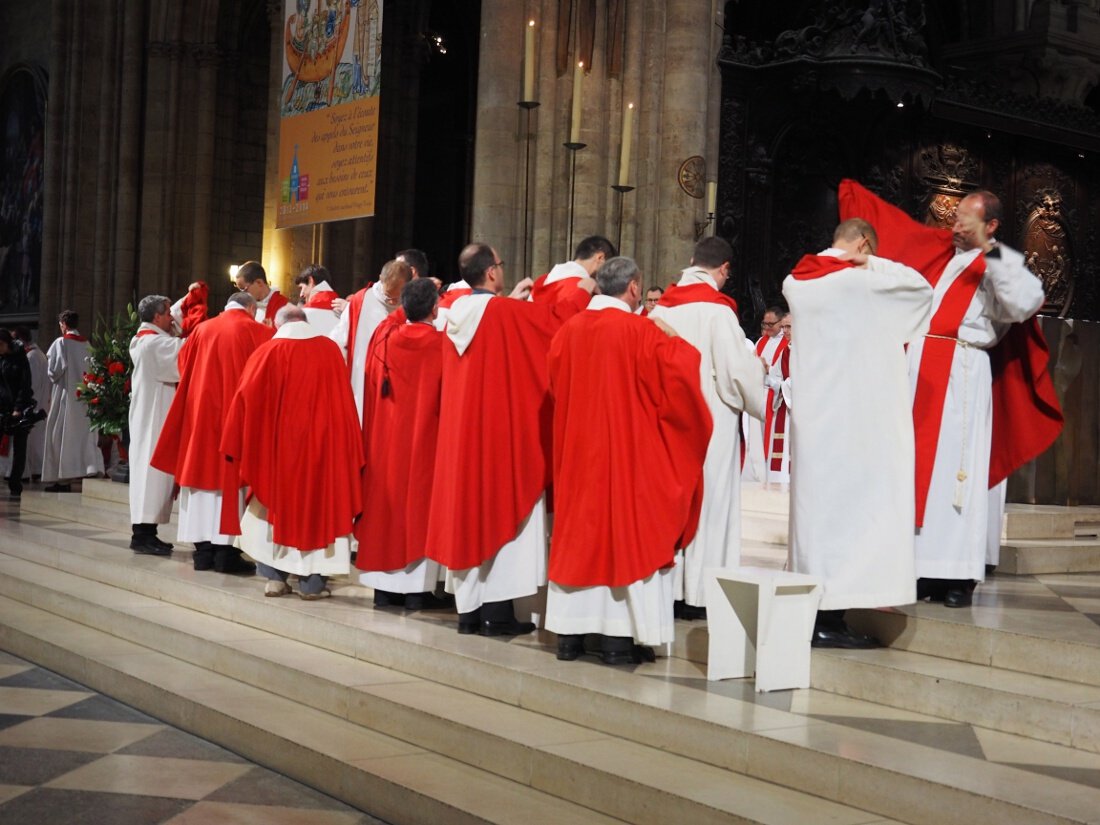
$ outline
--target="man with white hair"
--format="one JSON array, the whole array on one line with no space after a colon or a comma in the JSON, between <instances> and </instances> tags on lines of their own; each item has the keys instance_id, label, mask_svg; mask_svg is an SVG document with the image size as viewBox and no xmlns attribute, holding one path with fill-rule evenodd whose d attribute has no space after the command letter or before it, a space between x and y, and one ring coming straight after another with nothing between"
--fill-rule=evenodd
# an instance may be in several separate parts
<instances>
[{"instance_id":1,"label":"man with white hair","mask_svg":"<svg viewBox=\"0 0 1100 825\"><path fill-rule=\"evenodd\" d=\"M259 571L267 580L265 595L275 597L290 593L289 576L297 575L299 596L306 601L328 597L327 578L349 572L351 528L361 509L362 434L338 345L308 323L302 307L286 306L276 314L274 337L258 346L246 362L233 397L228 404L219 450L230 462L223 491L222 530L226 535L240 534L241 548L257 561ZM309 432L309 451L287 445L272 450L279 435L304 428ZM245 486L252 492L243 513L235 509L235 499Z\"/></svg>"},{"instance_id":2,"label":"man with white hair","mask_svg":"<svg viewBox=\"0 0 1100 825\"><path fill-rule=\"evenodd\" d=\"M251 574L256 567L242 559L233 545L233 538L220 529L224 463L219 443L227 410L245 363L258 346L271 338L273 330L255 321L256 301L248 292L238 292L231 296L221 314L199 325L181 348L178 360L180 381L151 461L153 467L174 477L180 488L178 538L195 544L193 563L195 570ZM274 444L267 444L266 449L274 451Z\"/></svg>"},{"instance_id":3,"label":"man with white hair","mask_svg":"<svg viewBox=\"0 0 1100 825\"><path fill-rule=\"evenodd\" d=\"M674 641L673 562L677 548L698 515L698 491L711 430L711 417L699 386L700 353L660 320L642 318L632 313L640 303L641 283L637 264L627 257L614 257L595 273L599 292L584 311L567 322L553 339L549 357L550 386L554 397L554 446L555 522L550 559L546 628L559 634L558 659L571 660L586 652L585 634L600 636L593 652L606 664L627 664L655 658L650 646Z\"/></svg>"}]
</instances>

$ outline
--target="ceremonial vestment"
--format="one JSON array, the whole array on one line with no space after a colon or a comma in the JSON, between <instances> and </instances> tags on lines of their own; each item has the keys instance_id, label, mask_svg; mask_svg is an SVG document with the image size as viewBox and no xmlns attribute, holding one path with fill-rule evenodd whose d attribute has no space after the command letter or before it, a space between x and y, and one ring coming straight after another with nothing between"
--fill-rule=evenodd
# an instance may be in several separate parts
<instances>
[{"instance_id":1,"label":"ceremonial vestment","mask_svg":"<svg viewBox=\"0 0 1100 825\"><path fill-rule=\"evenodd\" d=\"M870 257L866 268L853 267L835 257L842 251L830 247L817 256L807 255L783 283L783 292L797 321L796 342L789 348L792 373L799 375L799 403L790 409L793 462L791 470L789 568L821 578L824 584L821 610L891 606L915 601L913 533L914 499L914 452L905 345L922 337L927 328L932 290L920 272L880 257ZM857 330L849 323L853 316L862 319Z\"/></svg>"},{"instance_id":2,"label":"ceremonial vestment","mask_svg":"<svg viewBox=\"0 0 1100 825\"><path fill-rule=\"evenodd\" d=\"M274 329L274 321L278 310L289 303L288 299L276 288L271 288L267 296L261 301L257 301L257 311L255 320L260 323L269 328Z\"/></svg>"},{"instance_id":3,"label":"ceremonial vestment","mask_svg":"<svg viewBox=\"0 0 1100 825\"><path fill-rule=\"evenodd\" d=\"M553 340L548 364L554 403L554 450L555 524L550 557L547 628L559 634L595 633L615 637L632 637L638 644L653 645L674 640L672 567L676 552L698 519L699 487L711 432L711 416L699 387L700 353L683 339L669 337L651 322L631 314L628 305L616 298L594 295L587 309L566 323Z\"/></svg>"},{"instance_id":4,"label":"ceremonial vestment","mask_svg":"<svg viewBox=\"0 0 1100 825\"><path fill-rule=\"evenodd\" d=\"M363 390L367 351L372 335L378 326L396 306L387 301L381 282L377 282L351 295L335 327L329 335L343 350L350 376L350 382L360 422L363 410Z\"/></svg>"},{"instance_id":5,"label":"ceremonial vestment","mask_svg":"<svg viewBox=\"0 0 1100 825\"><path fill-rule=\"evenodd\" d=\"M92 430L87 407L76 395L76 389L89 367L89 346L87 340L73 329L52 342L47 355L47 373L52 386L49 411L46 423L46 437L42 470L42 482L53 482L100 474L104 471L103 458L98 446L96 433Z\"/></svg>"},{"instance_id":6,"label":"ceremonial vestment","mask_svg":"<svg viewBox=\"0 0 1100 825\"><path fill-rule=\"evenodd\" d=\"M308 322L317 330L326 336L332 333L339 321L338 317L332 308L333 301L339 297L326 280L315 285L303 308Z\"/></svg>"},{"instance_id":7,"label":"ceremonial vestment","mask_svg":"<svg viewBox=\"0 0 1100 825\"><path fill-rule=\"evenodd\" d=\"M24 342L31 375L32 390L37 408L48 413L51 395L51 387L48 371L48 358L34 342ZM44 458L46 431L46 420L42 419L35 424L28 435L26 464L24 475L28 477L41 476Z\"/></svg>"},{"instance_id":8,"label":"ceremonial vestment","mask_svg":"<svg viewBox=\"0 0 1100 825\"><path fill-rule=\"evenodd\" d=\"M578 262L570 261L553 266L550 272L540 277L534 281L529 298L533 302L548 304L553 304L558 302L574 288L581 279L589 277L587 272Z\"/></svg>"},{"instance_id":9,"label":"ceremonial vestment","mask_svg":"<svg viewBox=\"0 0 1100 825\"><path fill-rule=\"evenodd\" d=\"M713 420L713 431L707 451L699 525L694 538L684 549L681 582L677 585L678 597L693 606L705 607L705 573L710 567L737 567L740 563L741 530L740 481L740 416L742 412L762 418L764 398L763 365L747 348L745 336L737 319L736 304L717 290L716 281L704 270L692 266L683 272L679 284L668 289L649 316L665 321L700 352L700 386Z\"/></svg>"},{"instance_id":10,"label":"ceremonial vestment","mask_svg":"<svg viewBox=\"0 0 1100 825\"><path fill-rule=\"evenodd\" d=\"M458 299L451 308L443 352L441 407L447 413L441 418L428 529L428 556L448 569L448 586L455 594L459 613L470 613L486 602L499 602L534 594L546 581L546 531L544 497L549 482L552 412L548 388L547 355L552 337L563 323L587 305L589 293L579 287L554 306L521 301L478 292Z\"/></svg>"},{"instance_id":11,"label":"ceremonial vestment","mask_svg":"<svg viewBox=\"0 0 1100 825\"><path fill-rule=\"evenodd\" d=\"M362 434L366 463L362 481L364 512L354 531L360 546L356 558L362 584L391 593L421 593L433 590L441 575L438 563L426 559L427 523L425 516L430 503L439 425L444 336L430 322L390 324L395 312L377 329L367 357Z\"/></svg>"},{"instance_id":12,"label":"ceremonial vestment","mask_svg":"<svg viewBox=\"0 0 1100 825\"><path fill-rule=\"evenodd\" d=\"M132 524L166 524L170 518L174 481L172 476L150 466L152 455L174 397L179 379L178 358L184 339L173 336L151 323L142 323L130 343L129 350L133 365L129 414L129 498Z\"/></svg>"}]
</instances>

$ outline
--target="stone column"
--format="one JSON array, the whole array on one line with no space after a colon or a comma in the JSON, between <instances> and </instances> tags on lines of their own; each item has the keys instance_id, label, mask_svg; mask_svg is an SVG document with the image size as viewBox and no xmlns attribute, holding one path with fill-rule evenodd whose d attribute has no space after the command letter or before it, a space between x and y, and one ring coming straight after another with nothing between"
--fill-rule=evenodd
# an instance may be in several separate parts
<instances>
[{"instance_id":1,"label":"stone column","mask_svg":"<svg viewBox=\"0 0 1100 825\"><path fill-rule=\"evenodd\" d=\"M280 198L280 185L278 173L278 136L282 103L284 6L282 0L267 0L267 10L271 31L267 149L266 156L266 176L262 248L263 252L262 263L267 273L269 282L285 293L291 280L288 275L292 254L292 231L276 229L277 212Z\"/></svg>"},{"instance_id":2,"label":"stone column","mask_svg":"<svg viewBox=\"0 0 1100 825\"><path fill-rule=\"evenodd\" d=\"M192 138L195 156L194 163L193 215L191 261L191 280L209 280L212 276L210 254L211 220L213 204L215 142L219 52L216 44L202 44L195 47L193 53L198 69L197 109Z\"/></svg>"},{"instance_id":3,"label":"stone column","mask_svg":"<svg viewBox=\"0 0 1100 825\"><path fill-rule=\"evenodd\" d=\"M60 310L62 281L61 275L63 235L63 207L66 192L64 171L66 111L68 104L67 86L72 48L72 14L68 3L63 0L53 0L51 8L49 83L46 116L42 260L40 282L39 316L40 338L44 349L56 333L56 316Z\"/></svg>"},{"instance_id":4,"label":"stone column","mask_svg":"<svg viewBox=\"0 0 1100 825\"><path fill-rule=\"evenodd\" d=\"M677 178L678 169L684 160L695 155L706 155L706 113L708 100L708 85L706 78L714 71L710 55L710 3L701 3L696 0L671 0L667 3L663 94L660 114L662 127L657 187L657 225L655 267L658 272L674 274L685 265L694 242L694 222L702 214L704 201L689 196L680 188Z\"/></svg>"},{"instance_id":5,"label":"stone column","mask_svg":"<svg viewBox=\"0 0 1100 825\"><path fill-rule=\"evenodd\" d=\"M114 237L115 288L111 303L122 308L136 291L138 300L149 292L143 278L139 278L138 237L140 206L142 120L141 116L144 57L143 0L125 0L123 18L118 151L117 210Z\"/></svg>"}]
</instances>

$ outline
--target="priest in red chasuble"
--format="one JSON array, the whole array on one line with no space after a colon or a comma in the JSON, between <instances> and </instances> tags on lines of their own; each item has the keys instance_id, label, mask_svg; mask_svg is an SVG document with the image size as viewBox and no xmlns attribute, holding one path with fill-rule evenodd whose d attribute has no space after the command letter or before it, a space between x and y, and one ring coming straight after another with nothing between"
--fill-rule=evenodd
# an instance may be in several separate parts
<instances>
[{"instance_id":1,"label":"priest in red chasuble","mask_svg":"<svg viewBox=\"0 0 1100 825\"><path fill-rule=\"evenodd\" d=\"M530 633L535 624L517 619L512 600L535 595L546 582L546 520L545 495L549 482L551 419L547 359L551 339L564 322L587 306L596 282L583 278L554 305L499 297L504 287L503 263L492 246L471 243L459 254L460 275L474 290L451 305L443 352L440 426L427 537L428 556L448 569L447 589L455 594L460 633L480 633L488 636ZM521 281L514 297L525 297L531 281Z\"/></svg>"},{"instance_id":2,"label":"priest in red chasuble","mask_svg":"<svg viewBox=\"0 0 1100 825\"><path fill-rule=\"evenodd\" d=\"M327 578L350 571L350 540L354 520L361 511L362 436L342 354L336 344L307 322L303 307L284 307L276 317L277 333L250 356L229 407L219 449L227 457L221 529L228 534L239 534L242 549L258 562L260 573L268 579L265 596L290 594L289 575L297 575L299 597L308 600L328 597ZM278 433L308 431L307 444L277 443ZM243 514L235 507L237 489L248 490Z\"/></svg>"},{"instance_id":3,"label":"priest in red chasuble","mask_svg":"<svg viewBox=\"0 0 1100 825\"><path fill-rule=\"evenodd\" d=\"M615 247L608 239L598 235L585 238L576 247L574 260L555 265L549 272L535 280L531 290L531 301L543 303L554 303L575 286L581 279L593 277L595 273L604 262L618 253Z\"/></svg>"},{"instance_id":4,"label":"priest in red chasuble","mask_svg":"<svg viewBox=\"0 0 1100 825\"><path fill-rule=\"evenodd\" d=\"M406 284L401 295L404 323L389 323L398 313L392 313L377 330L368 352L364 393L363 436L366 464L362 483L364 512L354 531L359 544L356 560L361 583L374 589L375 607L402 607L413 610L453 607L453 600L436 597L433 592L440 579L441 565L426 558L427 522L440 418L440 400L444 335L433 326L439 296L432 279L420 278Z\"/></svg>"},{"instance_id":5,"label":"priest in red chasuble","mask_svg":"<svg viewBox=\"0 0 1100 825\"><path fill-rule=\"evenodd\" d=\"M245 363L257 347L271 338L274 330L255 321L256 301L247 291L231 295L222 314L198 325L181 349L178 359L180 381L151 460L152 467L174 476L180 488L177 539L195 544L193 563L196 570L251 574L256 571L253 565L241 559L239 551L233 547L233 537L223 532L220 527L224 458L219 448L225 416Z\"/></svg>"},{"instance_id":6,"label":"priest in red chasuble","mask_svg":"<svg viewBox=\"0 0 1100 825\"><path fill-rule=\"evenodd\" d=\"M699 385L700 353L664 322L635 316L641 293L640 275L634 260L620 256L605 263L595 275L600 290L586 310L567 322L551 343L549 373L555 406L553 415L555 522L550 558L546 627L559 634L558 659L573 660L585 652L585 633L600 636L592 649L607 665L653 660L652 645L674 641L673 566L676 549L691 540L698 518L704 461L712 430L712 419Z\"/></svg>"}]
</instances>

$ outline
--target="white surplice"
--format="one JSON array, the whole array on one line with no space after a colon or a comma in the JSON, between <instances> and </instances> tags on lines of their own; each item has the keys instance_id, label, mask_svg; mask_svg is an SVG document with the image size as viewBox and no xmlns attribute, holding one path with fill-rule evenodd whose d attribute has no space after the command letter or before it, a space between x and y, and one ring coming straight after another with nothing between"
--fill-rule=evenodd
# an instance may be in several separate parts
<instances>
[{"instance_id":1,"label":"white surplice","mask_svg":"<svg viewBox=\"0 0 1100 825\"><path fill-rule=\"evenodd\" d=\"M142 323L130 344L129 350L133 364L129 418L130 443L129 448L129 497L132 524L166 524L170 518L174 480L172 476L150 466L150 461L179 381L177 361L184 339L171 335L151 323Z\"/></svg>"},{"instance_id":2,"label":"white surplice","mask_svg":"<svg viewBox=\"0 0 1100 825\"><path fill-rule=\"evenodd\" d=\"M76 389L89 365L89 343L63 336L54 340L47 354L47 373L52 386L49 413L46 424L46 437L42 470L42 482L76 479L104 472L103 458L98 446L97 434L92 431L86 405L76 397Z\"/></svg>"},{"instance_id":3,"label":"white surplice","mask_svg":"<svg viewBox=\"0 0 1100 825\"><path fill-rule=\"evenodd\" d=\"M1000 243L1000 257L986 257L986 271L966 311L957 337L964 344L955 346L923 525L916 535L916 570L918 577L984 580L989 528L988 509L989 503L988 482L992 424L991 368L987 351L1001 339L1010 323L1028 320L1043 305L1044 297L1041 281L1027 269L1022 254ZM975 250L956 254L935 286L932 313L936 312L947 289L980 252ZM909 348L910 389L914 394L924 340L915 341ZM962 471L966 477L960 488L957 476Z\"/></svg>"},{"instance_id":4,"label":"white surplice","mask_svg":"<svg viewBox=\"0 0 1100 825\"><path fill-rule=\"evenodd\" d=\"M349 308L345 308L334 327L328 336L338 344L351 364L351 384L360 421L362 420L364 383L367 349L374 331L395 307L386 301L381 282L377 282L367 288L359 314L355 337L349 351L350 315Z\"/></svg>"},{"instance_id":5,"label":"white surplice","mask_svg":"<svg viewBox=\"0 0 1100 825\"><path fill-rule=\"evenodd\" d=\"M820 577L824 583L821 610L908 604L915 600L914 553L914 439L904 345L927 331L932 291L926 279L910 267L872 256L866 268L846 268L808 281L786 277L782 288L797 323L791 346L791 373L799 378L799 401L789 409L792 467L790 494L790 570ZM840 250L829 248L821 255L840 254Z\"/></svg>"},{"instance_id":6,"label":"white surplice","mask_svg":"<svg viewBox=\"0 0 1100 825\"><path fill-rule=\"evenodd\" d=\"M677 563L677 571L682 570L682 597L677 583L677 597L694 606L705 606L705 571L712 567L737 567L740 563L741 530L740 479L740 415L742 411L761 419L764 403L763 364L748 347L735 313L727 305L710 302L694 302L671 307L657 305L649 316L666 322L701 353L701 390L712 415L713 429L703 468L704 488L698 528L695 537L684 550L683 564ZM678 287L705 284L717 290L716 283L710 275L698 267L691 267L683 271Z\"/></svg>"}]
</instances>

